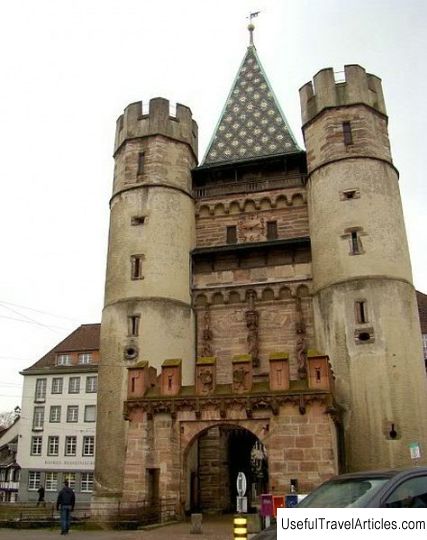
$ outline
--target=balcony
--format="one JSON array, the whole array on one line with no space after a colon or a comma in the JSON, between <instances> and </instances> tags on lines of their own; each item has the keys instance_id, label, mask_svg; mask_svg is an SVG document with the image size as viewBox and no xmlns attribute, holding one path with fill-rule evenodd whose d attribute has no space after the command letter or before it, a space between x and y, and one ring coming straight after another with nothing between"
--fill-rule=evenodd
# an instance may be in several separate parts
<instances>
[{"instance_id":1,"label":"balcony","mask_svg":"<svg viewBox=\"0 0 427 540\"><path fill-rule=\"evenodd\" d=\"M208 185L201 187L196 187L192 192L195 199L209 198L238 193L248 193L265 191L293 187L301 187L305 185L307 176L306 174L297 174L297 175L275 178L256 179L244 181L237 181L226 183Z\"/></svg>"}]
</instances>

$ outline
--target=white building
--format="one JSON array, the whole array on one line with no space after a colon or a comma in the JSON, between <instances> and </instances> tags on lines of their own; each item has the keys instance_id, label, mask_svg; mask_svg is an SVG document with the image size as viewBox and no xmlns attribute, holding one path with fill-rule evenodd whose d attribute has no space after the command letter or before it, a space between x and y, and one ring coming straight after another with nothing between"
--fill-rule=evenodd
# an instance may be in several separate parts
<instances>
[{"instance_id":1,"label":"white building","mask_svg":"<svg viewBox=\"0 0 427 540\"><path fill-rule=\"evenodd\" d=\"M19 494L19 501L35 501L38 497L37 489L41 486L45 487L45 501L55 501L64 480L68 480L80 502L90 499L93 486L96 420L97 376L99 357L99 324L90 324L80 326L64 340L33 365L22 372L24 379L20 432L17 461L21 467Z\"/></svg>"}]
</instances>

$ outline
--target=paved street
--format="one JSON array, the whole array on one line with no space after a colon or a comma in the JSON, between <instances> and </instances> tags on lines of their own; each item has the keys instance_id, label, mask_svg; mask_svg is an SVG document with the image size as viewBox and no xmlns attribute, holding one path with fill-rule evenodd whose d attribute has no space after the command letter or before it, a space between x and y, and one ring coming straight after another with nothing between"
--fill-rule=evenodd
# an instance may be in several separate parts
<instances>
[{"instance_id":1,"label":"paved street","mask_svg":"<svg viewBox=\"0 0 427 540\"><path fill-rule=\"evenodd\" d=\"M83 531L71 530L67 538L71 540L180 540L228 540L233 538L233 528L232 526L233 516L229 515L204 520L203 529L203 533L199 535L190 534L190 530L191 526L189 522L174 524L161 527L149 530L127 531ZM36 529L30 530L8 529L0 528L0 540L46 540L60 537L59 525L57 530L49 529Z\"/></svg>"}]
</instances>

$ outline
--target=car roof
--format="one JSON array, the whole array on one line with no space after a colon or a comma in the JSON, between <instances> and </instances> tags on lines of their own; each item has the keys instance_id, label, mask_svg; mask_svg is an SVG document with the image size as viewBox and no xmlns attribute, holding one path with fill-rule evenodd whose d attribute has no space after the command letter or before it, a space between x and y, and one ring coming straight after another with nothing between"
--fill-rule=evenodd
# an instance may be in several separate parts
<instances>
[{"instance_id":1,"label":"car roof","mask_svg":"<svg viewBox=\"0 0 427 540\"><path fill-rule=\"evenodd\" d=\"M331 478L330 481L357 479L360 479L376 477L390 478L399 475L405 476L408 474L418 473L422 473L427 474L427 467L417 466L412 467L408 467L391 469L382 469L376 470L355 472L342 474Z\"/></svg>"}]
</instances>

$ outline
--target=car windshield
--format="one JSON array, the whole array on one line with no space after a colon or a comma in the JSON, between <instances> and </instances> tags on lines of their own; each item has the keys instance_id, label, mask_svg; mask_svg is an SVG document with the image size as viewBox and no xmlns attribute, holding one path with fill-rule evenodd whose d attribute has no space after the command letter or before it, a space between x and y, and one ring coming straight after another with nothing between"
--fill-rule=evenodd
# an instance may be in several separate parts
<instances>
[{"instance_id":1,"label":"car windshield","mask_svg":"<svg viewBox=\"0 0 427 540\"><path fill-rule=\"evenodd\" d=\"M389 479L384 477L368 478L363 478L341 479L332 480L321 486L299 503L297 507L314 508L333 508L356 507L364 507L371 498Z\"/></svg>"}]
</instances>

